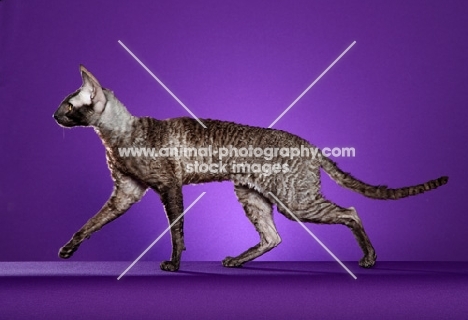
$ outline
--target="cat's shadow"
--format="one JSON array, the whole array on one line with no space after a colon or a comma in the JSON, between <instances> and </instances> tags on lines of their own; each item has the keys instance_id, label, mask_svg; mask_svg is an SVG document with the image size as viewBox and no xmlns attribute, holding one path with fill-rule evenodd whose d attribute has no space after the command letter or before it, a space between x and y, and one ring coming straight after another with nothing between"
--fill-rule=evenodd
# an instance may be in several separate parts
<instances>
[{"instance_id":1,"label":"cat's shadow","mask_svg":"<svg viewBox=\"0 0 468 320\"><path fill-rule=\"evenodd\" d=\"M339 272L328 271L314 270L302 270L296 269L274 268L268 267L248 266L244 266L240 268L226 268L221 266L215 271L203 271L183 270L179 270L178 273L190 275L211 276L266 276L281 275L279 276L288 275L308 275L315 276L325 274L334 274Z\"/></svg>"},{"instance_id":2,"label":"cat's shadow","mask_svg":"<svg viewBox=\"0 0 468 320\"><path fill-rule=\"evenodd\" d=\"M247 266L249 267L244 267L245 269L250 270L254 270L263 272L268 273L273 273L277 272L280 273L301 274L307 274L312 275L323 274L336 273L334 272L321 271L315 270L316 271L308 270L286 269L282 269L267 267L253 267Z\"/></svg>"}]
</instances>

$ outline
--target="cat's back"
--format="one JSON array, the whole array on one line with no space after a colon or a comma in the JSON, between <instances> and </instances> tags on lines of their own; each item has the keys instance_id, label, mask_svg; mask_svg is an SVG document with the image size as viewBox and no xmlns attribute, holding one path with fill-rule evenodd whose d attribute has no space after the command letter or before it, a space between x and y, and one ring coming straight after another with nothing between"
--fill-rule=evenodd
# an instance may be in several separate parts
<instances>
[{"instance_id":1,"label":"cat's back","mask_svg":"<svg viewBox=\"0 0 468 320\"><path fill-rule=\"evenodd\" d=\"M194 147L204 147L210 145L214 147L229 146L231 145L240 147L245 146L269 147L273 146L284 147L290 147L302 145L310 145L308 141L288 132L280 130L245 125L227 121L208 119L200 119L206 128L201 125L197 120L187 117L181 117L159 121L161 120L152 119L155 130L160 133L165 133L161 137L166 144L173 144L184 145Z\"/></svg>"}]
</instances>

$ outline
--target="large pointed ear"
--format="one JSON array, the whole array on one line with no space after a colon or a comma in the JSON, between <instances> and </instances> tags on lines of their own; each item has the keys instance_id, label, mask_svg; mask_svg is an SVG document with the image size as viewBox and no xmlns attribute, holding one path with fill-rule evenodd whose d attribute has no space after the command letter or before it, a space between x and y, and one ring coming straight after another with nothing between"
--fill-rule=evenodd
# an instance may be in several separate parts
<instances>
[{"instance_id":1,"label":"large pointed ear","mask_svg":"<svg viewBox=\"0 0 468 320\"><path fill-rule=\"evenodd\" d=\"M88 97L92 103L95 111L101 113L104 109L106 103L106 99L101 86L96 78L82 65L80 65L80 70L83 82L81 87L81 91Z\"/></svg>"}]
</instances>

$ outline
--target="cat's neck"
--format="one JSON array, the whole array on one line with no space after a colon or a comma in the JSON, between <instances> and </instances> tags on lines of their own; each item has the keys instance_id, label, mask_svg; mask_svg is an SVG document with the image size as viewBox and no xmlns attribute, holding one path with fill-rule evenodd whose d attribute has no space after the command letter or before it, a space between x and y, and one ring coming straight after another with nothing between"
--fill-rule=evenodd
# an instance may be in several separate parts
<instances>
[{"instance_id":1,"label":"cat's neck","mask_svg":"<svg viewBox=\"0 0 468 320\"><path fill-rule=\"evenodd\" d=\"M136 118L130 114L126 108L114 95L111 91L103 90L107 100L105 108L100 117L93 126L98 134L104 141L129 135L133 129L133 124Z\"/></svg>"}]
</instances>

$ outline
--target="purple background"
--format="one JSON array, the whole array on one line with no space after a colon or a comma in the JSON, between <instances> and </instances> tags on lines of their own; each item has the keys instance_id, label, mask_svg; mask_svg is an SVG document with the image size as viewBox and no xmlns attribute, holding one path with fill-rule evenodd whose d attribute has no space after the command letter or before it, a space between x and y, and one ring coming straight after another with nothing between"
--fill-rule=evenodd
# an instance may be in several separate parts
<instances>
[{"instance_id":1,"label":"purple background","mask_svg":"<svg viewBox=\"0 0 468 320\"><path fill-rule=\"evenodd\" d=\"M199 118L213 118L266 127L354 40L358 43L274 126L301 136L320 147L355 147L357 157L336 159L342 168L367 182L398 187L420 183L444 175L450 176L450 183L439 190L395 202L371 200L339 187L327 177L323 178L323 194L341 205L356 207L381 260L452 260L467 261L466 230L468 215L463 206L468 178L466 167L466 133L468 78L467 4L462 1L435 1L421 5L416 2L396 1L389 3L337 1L332 4L326 1L77 1L0 1L0 148L1 152L0 219L0 261L56 261L58 249L106 202L112 187L102 144L92 129L63 130L51 118L61 99L81 85L78 67L81 62L136 115L162 119L187 115L186 111L116 42L121 39ZM258 237L236 200L231 182L184 187L185 204L189 205L202 191L208 192L186 216L186 261L223 259L227 255L236 255L257 242ZM142 202L86 242L74 256L73 260L133 260L168 226L158 197L150 191ZM300 226L276 214L276 222L284 243L259 260L327 260L331 259ZM344 226L308 226L341 260L359 260L361 253L351 233ZM158 261L170 257L170 239L166 235L143 259Z\"/></svg>"},{"instance_id":2,"label":"purple background","mask_svg":"<svg viewBox=\"0 0 468 320\"><path fill-rule=\"evenodd\" d=\"M468 279L468 262L381 262L372 270L361 269L357 264L349 266L358 277L354 281L336 262L251 262L241 269L222 268L219 262L182 262L183 269L176 273L169 273L154 269L154 262L140 262L122 280L116 281L117 276L129 262L114 262L66 261L62 262L0 262L1 273L0 310L3 319L216 319L382 319L434 319L465 319L468 311L466 283Z\"/></svg>"}]
</instances>

